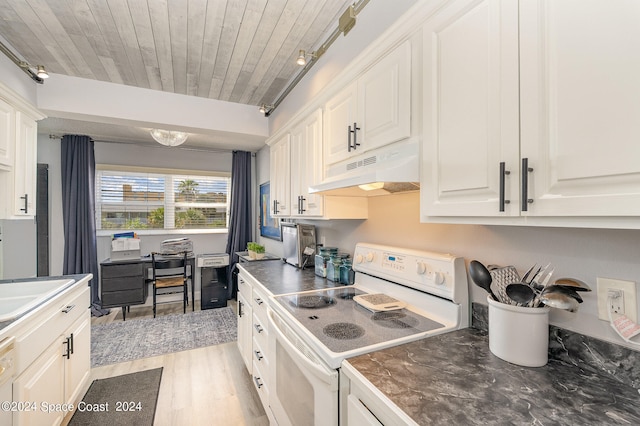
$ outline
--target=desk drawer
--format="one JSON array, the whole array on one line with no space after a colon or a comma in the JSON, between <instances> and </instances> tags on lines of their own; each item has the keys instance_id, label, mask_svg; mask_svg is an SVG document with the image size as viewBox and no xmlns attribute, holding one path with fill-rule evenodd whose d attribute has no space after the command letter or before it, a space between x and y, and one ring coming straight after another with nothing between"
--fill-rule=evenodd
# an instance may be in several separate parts
<instances>
[{"instance_id":1,"label":"desk drawer","mask_svg":"<svg viewBox=\"0 0 640 426\"><path fill-rule=\"evenodd\" d=\"M101 271L101 279L127 277L133 277L131 276L143 277L143 264L139 262L134 263L111 265L107 266L103 265Z\"/></svg>"},{"instance_id":2,"label":"desk drawer","mask_svg":"<svg viewBox=\"0 0 640 426\"><path fill-rule=\"evenodd\" d=\"M135 277L129 277L106 279L102 279L102 293L117 291L142 289L145 284L145 280L140 276Z\"/></svg>"},{"instance_id":3,"label":"desk drawer","mask_svg":"<svg viewBox=\"0 0 640 426\"><path fill-rule=\"evenodd\" d=\"M102 307L116 307L132 305L139 304L143 304L145 301L145 296L143 288L139 288L134 290L127 290L111 292L102 292Z\"/></svg>"}]
</instances>

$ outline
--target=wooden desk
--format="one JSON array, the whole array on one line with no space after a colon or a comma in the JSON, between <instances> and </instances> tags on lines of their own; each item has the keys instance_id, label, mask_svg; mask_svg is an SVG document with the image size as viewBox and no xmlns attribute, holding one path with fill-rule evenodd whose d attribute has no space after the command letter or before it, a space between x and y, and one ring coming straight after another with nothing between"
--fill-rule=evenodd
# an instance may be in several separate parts
<instances>
[{"instance_id":1,"label":"wooden desk","mask_svg":"<svg viewBox=\"0 0 640 426\"><path fill-rule=\"evenodd\" d=\"M136 259L116 260L107 259L100 263L101 302L103 308L121 307L123 311L123 321L126 317L126 310L132 305L144 304L148 296L148 285L152 280L147 270L151 267L151 256L145 256ZM195 266L195 256L190 256L187 260L188 267L187 272L191 286L192 311L195 311L195 282L194 278Z\"/></svg>"}]
</instances>

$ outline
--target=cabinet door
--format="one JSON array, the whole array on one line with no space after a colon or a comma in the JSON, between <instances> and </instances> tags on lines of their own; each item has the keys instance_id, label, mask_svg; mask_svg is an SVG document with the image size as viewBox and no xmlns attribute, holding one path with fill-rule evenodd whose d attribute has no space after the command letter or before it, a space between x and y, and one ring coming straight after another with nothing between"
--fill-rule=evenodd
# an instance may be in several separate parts
<instances>
[{"instance_id":1,"label":"cabinet door","mask_svg":"<svg viewBox=\"0 0 640 426\"><path fill-rule=\"evenodd\" d=\"M13 164L13 146L15 143L15 132L14 128L15 120L15 113L13 107L4 101L0 99L0 169L4 169L7 170L11 168Z\"/></svg>"},{"instance_id":2,"label":"cabinet door","mask_svg":"<svg viewBox=\"0 0 640 426\"><path fill-rule=\"evenodd\" d=\"M518 81L518 15L517 2L509 0L457 0L451 2L423 26L424 96L424 140L421 195L421 216L485 216L518 215L519 170ZM505 176L505 209L500 213L501 161L511 173Z\"/></svg>"},{"instance_id":3,"label":"cabinet door","mask_svg":"<svg viewBox=\"0 0 640 426\"><path fill-rule=\"evenodd\" d=\"M322 158L322 110L316 110L291 132L291 175L292 215L303 216L323 216L323 196L318 194L308 194L309 187L321 182L323 177Z\"/></svg>"},{"instance_id":4,"label":"cabinet door","mask_svg":"<svg viewBox=\"0 0 640 426\"><path fill-rule=\"evenodd\" d=\"M407 40L397 47L377 63L359 79L357 91L358 101L357 110L358 116L357 125L361 129L357 131L357 139L362 141L358 150L366 151L381 146L406 138L410 137L411 111L411 42Z\"/></svg>"},{"instance_id":5,"label":"cabinet door","mask_svg":"<svg viewBox=\"0 0 640 426\"><path fill-rule=\"evenodd\" d=\"M283 138L270 147L270 195L271 199L269 208L272 216L287 216L291 214L290 193L290 135L288 132Z\"/></svg>"},{"instance_id":6,"label":"cabinet door","mask_svg":"<svg viewBox=\"0 0 640 426\"><path fill-rule=\"evenodd\" d=\"M64 361L61 342L57 342L48 349L14 381L13 390L14 401L25 402L31 402L37 405L35 410L24 410L14 412L13 423L17 425L49 425L60 424L65 412L53 410L49 413L42 409L41 404L62 404L64 400Z\"/></svg>"},{"instance_id":7,"label":"cabinet door","mask_svg":"<svg viewBox=\"0 0 640 426\"><path fill-rule=\"evenodd\" d=\"M560 2L547 0L522 0L520 11L520 40L522 156L528 158L531 169L529 191L533 203L529 205L528 214L542 216L638 216L640 212L640 122L640 63L637 59L640 48L640 7L635 1L569 0Z\"/></svg>"},{"instance_id":8,"label":"cabinet door","mask_svg":"<svg viewBox=\"0 0 640 426\"><path fill-rule=\"evenodd\" d=\"M16 135L15 160L13 173L14 175L14 209L13 214L17 216L35 216L36 200L37 139L37 122L18 110L16 113Z\"/></svg>"},{"instance_id":9,"label":"cabinet door","mask_svg":"<svg viewBox=\"0 0 640 426\"><path fill-rule=\"evenodd\" d=\"M252 310L250 305L242 294L238 292L238 324L237 335L238 347L244 362L250 374L252 370Z\"/></svg>"},{"instance_id":10,"label":"cabinet door","mask_svg":"<svg viewBox=\"0 0 640 426\"><path fill-rule=\"evenodd\" d=\"M75 403L83 395L79 394L84 390L84 385L88 382L90 371L90 351L91 329L91 322L89 310L88 309L84 315L76 322L64 336L72 338L73 346L73 352L68 359L64 357L65 365L65 392L64 401L68 403Z\"/></svg>"},{"instance_id":11,"label":"cabinet door","mask_svg":"<svg viewBox=\"0 0 640 426\"><path fill-rule=\"evenodd\" d=\"M328 101L325 105L324 110L324 162L325 166L341 161L349 157L352 152L356 154L360 152L357 147L353 150L353 136L350 132L357 120L356 116L357 102L356 94L357 88L357 83L353 83L345 88ZM352 148L349 149L350 144Z\"/></svg>"}]
</instances>

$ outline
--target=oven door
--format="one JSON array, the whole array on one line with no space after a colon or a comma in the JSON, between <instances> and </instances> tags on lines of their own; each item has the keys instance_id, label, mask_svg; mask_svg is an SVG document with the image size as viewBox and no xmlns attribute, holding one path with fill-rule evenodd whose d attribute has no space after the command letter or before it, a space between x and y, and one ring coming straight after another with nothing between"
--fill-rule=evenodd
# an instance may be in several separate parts
<instances>
[{"instance_id":1,"label":"oven door","mask_svg":"<svg viewBox=\"0 0 640 426\"><path fill-rule=\"evenodd\" d=\"M269 404L273 414L279 426L327 425L332 426L338 425L338 395L339 375L337 370L331 369L313 353L300 337L296 335L278 314L269 309L269 329L271 368Z\"/></svg>"}]
</instances>

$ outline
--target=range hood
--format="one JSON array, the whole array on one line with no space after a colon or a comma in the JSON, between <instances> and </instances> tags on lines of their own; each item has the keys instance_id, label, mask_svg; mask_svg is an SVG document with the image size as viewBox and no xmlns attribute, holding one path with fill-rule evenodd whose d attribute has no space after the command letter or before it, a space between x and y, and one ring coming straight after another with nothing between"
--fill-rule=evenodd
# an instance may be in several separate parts
<instances>
[{"instance_id":1,"label":"range hood","mask_svg":"<svg viewBox=\"0 0 640 426\"><path fill-rule=\"evenodd\" d=\"M309 192L326 195L349 196L375 196L419 190L419 144L417 139L410 139L367 152L361 155L330 166L325 172L326 177L323 183L309 187Z\"/></svg>"}]
</instances>

